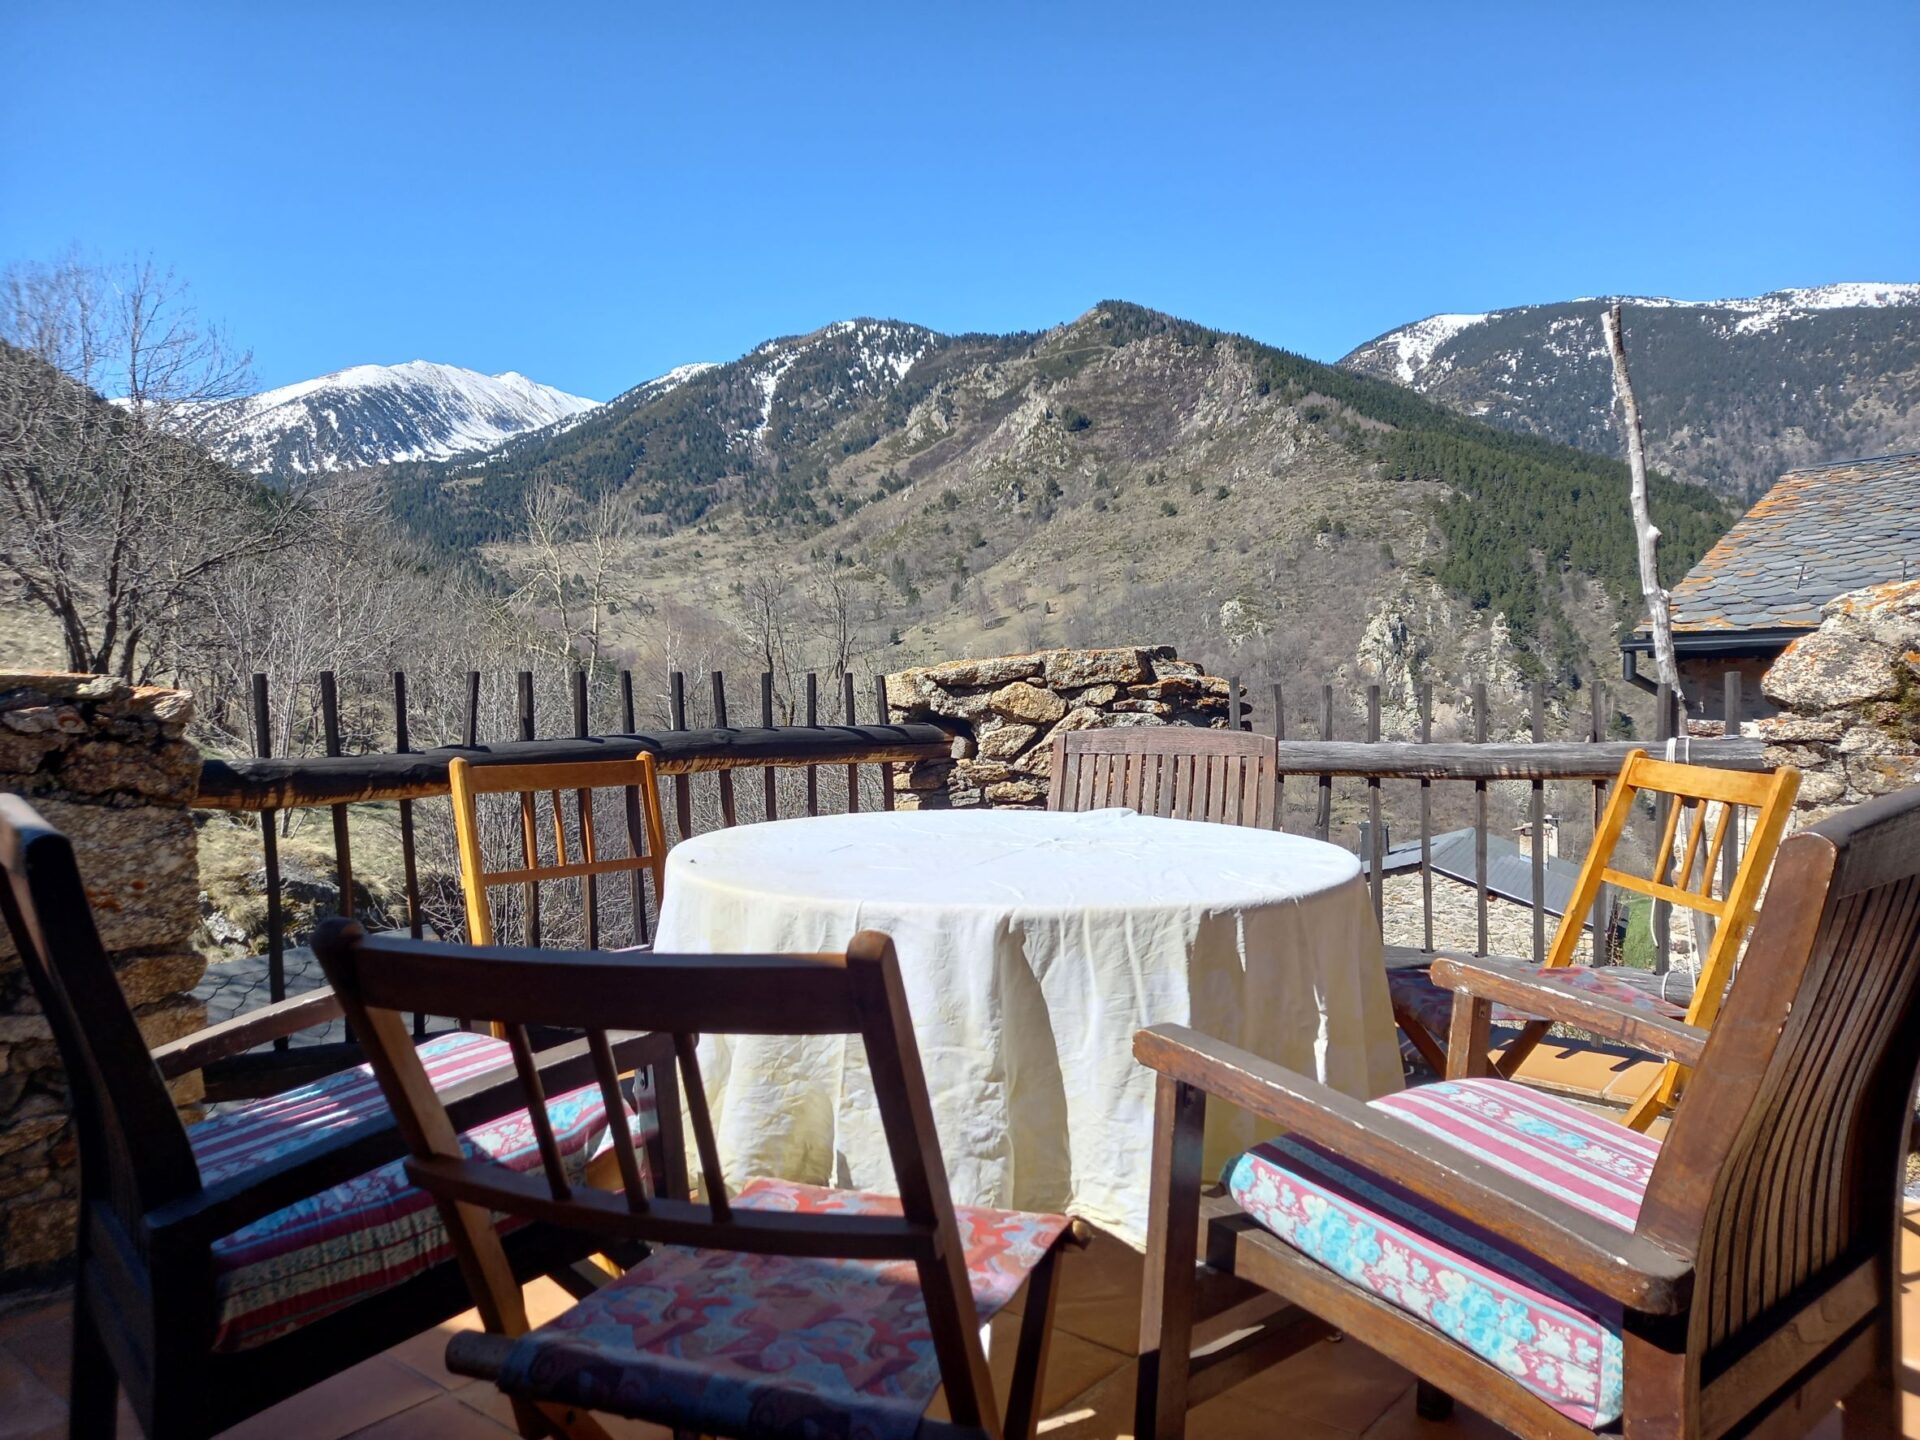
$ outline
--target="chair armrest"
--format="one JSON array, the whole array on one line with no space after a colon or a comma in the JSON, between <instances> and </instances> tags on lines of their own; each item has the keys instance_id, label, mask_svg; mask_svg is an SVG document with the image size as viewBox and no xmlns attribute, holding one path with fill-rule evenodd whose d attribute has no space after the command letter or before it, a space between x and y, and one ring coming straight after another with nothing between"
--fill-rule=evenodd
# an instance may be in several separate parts
<instances>
[{"instance_id":1,"label":"chair armrest","mask_svg":"<svg viewBox=\"0 0 1920 1440\"><path fill-rule=\"evenodd\" d=\"M1251 1112L1417 1194L1438 1209L1520 1244L1561 1270L1632 1309L1659 1314L1678 1314L1691 1300L1693 1259L1635 1233L1624 1231L1500 1171L1460 1149L1445 1145L1403 1120L1247 1052L1181 1026L1160 1026L1136 1032L1134 1057L1161 1074Z\"/></svg>"},{"instance_id":2,"label":"chair armrest","mask_svg":"<svg viewBox=\"0 0 1920 1440\"><path fill-rule=\"evenodd\" d=\"M1538 1018L1574 1025L1607 1038L1691 1067L1698 1066L1709 1036L1709 1031L1572 987L1526 963L1444 954L1434 960L1430 971L1436 984L1455 991L1466 991L1477 998L1493 1001Z\"/></svg>"},{"instance_id":3,"label":"chair armrest","mask_svg":"<svg viewBox=\"0 0 1920 1440\"><path fill-rule=\"evenodd\" d=\"M152 1058L167 1080L201 1068L212 1062L245 1052L272 1040L339 1019L344 1012L339 1000L328 987L249 1011L153 1049Z\"/></svg>"},{"instance_id":4,"label":"chair armrest","mask_svg":"<svg viewBox=\"0 0 1920 1440\"><path fill-rule=\"evenodd\" d=\"M180 1243L208 1243L314 1194L357 1177L410 1153L390 1113L341 1130L269 1163L217 1183L148 1215L150 1230ZM510 1062L440 1092L455 1130L464 1131L526 1107L526 1096ZM582 1039L541 1051L534 1058L549 1098L597 1081L587 1043ZM672 1056L672 1037L649 1033L627 1035L611 1043L616 1064L623 1070L659 1064L662 1051Z\"/></svg>"}]
</instances>

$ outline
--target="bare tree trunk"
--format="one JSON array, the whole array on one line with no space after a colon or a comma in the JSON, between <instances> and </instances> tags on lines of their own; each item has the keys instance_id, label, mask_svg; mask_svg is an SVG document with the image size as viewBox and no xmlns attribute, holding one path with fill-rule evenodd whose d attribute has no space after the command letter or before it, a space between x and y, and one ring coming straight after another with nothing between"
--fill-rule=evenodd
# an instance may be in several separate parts
<instances>
[{"instance_id":1,"label":"bare tree trunk","mask_svg":"<svg viewBox=\"0 0 1920 1440\"><path fill-rule=\"evenodd\" d=\"M1615 393L1621 409L1631 481L1631 511L1636 537L1641 586L1648 608L1658 676L1680 700L1684 715L1684 696L1674 647L1669 593L1659 582L1658 547L1660 532L1653 523L1650 512L1644 446L1639 409L1628 371L1619 304L1603 312L1603 328L1613 367Z\"/></svg>"}]
</instances>

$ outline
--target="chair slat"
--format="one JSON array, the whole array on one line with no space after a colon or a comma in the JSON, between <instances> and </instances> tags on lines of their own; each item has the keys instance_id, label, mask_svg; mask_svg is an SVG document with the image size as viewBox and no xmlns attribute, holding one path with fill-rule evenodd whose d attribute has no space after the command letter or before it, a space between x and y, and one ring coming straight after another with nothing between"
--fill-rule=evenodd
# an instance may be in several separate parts
<instances>
[{"instance_id":1,"label":"chair slat","mask_svg":"<svg viewBox=\"0 0 1920 1440\"><path fill-rule=\"evenodd\" d=\"M525 1026L510 1022L504 1028L517 1072L528 1100L528 1114L533 1125L550 1192L555 1200L565 1201L573 1191L566 1175L547 1107L547 1099Z\"/></svg>"},{"instance_id":2,"label":"chair slat","mask_svg":"<svg viewBox=\"0 0 1920 1440\"><path fill-rule=\"evenodd\" d=\"M716 1221L724 1223L731 1218L731 1208L706 1095L701 1077L696 1046L692 1035L678 1031L672 1036L682 1078L688 1112L695 1133L696 1149L701 1161L703 1192Z\"/></svg>"},{"instance_id":3,"label":"chair slat","mask_svg":"<svg viewBox=\"0 0 1920 1440\"><path fill-rule=\"evenodd\" d=\"M628 1207L633 1213L643 1213L648 1207L646 1188L641 1174L624 1098L620 1090L618 1070L605 1029L589 1029L586 1033Z\"/></svg>"}]
</instances>

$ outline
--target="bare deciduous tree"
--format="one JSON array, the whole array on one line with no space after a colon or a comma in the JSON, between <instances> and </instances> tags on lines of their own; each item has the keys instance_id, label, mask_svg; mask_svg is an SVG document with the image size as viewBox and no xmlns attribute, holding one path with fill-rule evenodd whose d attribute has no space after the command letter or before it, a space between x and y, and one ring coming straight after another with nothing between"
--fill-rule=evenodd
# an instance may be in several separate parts
<instances>
[{"instance_id":1,"label":"bare deciduous tree","mask_svg":"<svg viewBox=\"0 0 1920 1440\"><path fill-rule=\"evenodd\" d=\"M217 330L199 321L182 283L147 262L106 269L70 258L54 265L15 265L0 280L0 569L12 575L27 599L54 616L72 669L146 678L170 665L181 617L199 601L215 574L240 560L281 550L301 536L311 516L299 493L262 486L216 463L181 434L203 407L244 390L249 361L230 352Z\"/></svg>"}]
</instances>

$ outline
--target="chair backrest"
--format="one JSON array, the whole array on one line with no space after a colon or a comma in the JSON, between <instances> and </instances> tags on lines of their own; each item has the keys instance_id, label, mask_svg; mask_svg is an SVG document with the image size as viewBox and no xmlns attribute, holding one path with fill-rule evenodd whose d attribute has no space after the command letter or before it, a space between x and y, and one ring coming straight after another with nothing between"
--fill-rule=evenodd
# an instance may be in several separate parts
<instances>
[{"instance_id":1,"label":"chair backrest","mask_svg":"<svg viewBox=\"0 0 1920 1440\"><path fill-rule=\"evenodd\" d=\"M1177 726L1144 726L1058 732L1053 736L1049 810L1078 811L1126 806L1149 815L1271 828L1276 825L1277 763L1274 738L1245 732Z\"/></svg>"},{"instance_id":2,"label":"chair backrest","mask_svg":"<svg viewBox=\"0 0 1920 1440\"><path fill-rule=\"evenodd\" d=\"M627 874L634 942L647 940L646 898L642 876L652 874L656 904L661 896L667 847L653 756L642 753L630 759L477 766L460 757L449 763L449 780L458 844L458 858L470 939L481 946L494 943L495 930L488 890L508 886L520 886L524 938L531 946L540 944L540 883L578 879L586 946L598 948L600 923L598 877ZM519 865L502 871L486 869L480 796L511 793L518 797ZM611 789L624 791L620 824L626 835L626 854L604 855L595 821L594 791ZM551 860L542 857L542 831L552 838ZM569 856L568 833L574 836L574 855ZM572 792L571 815L564 799Z\"/></svg>"},{"instance_id":3,"label":"chair backrest","mask_svg":"<svg viewBox=\"0 0 1920 1440\"><path fill-rule=\"evenodd\" d=\"M413 1155L408 1172L439 1203L484 1321L498 1333L523 1334L527 1318L488 1212L522 1214L609 1237L759 1253L911 1261L917 1267L952 1419L971 1426L994 1401L927 1088L892 942L874 931L857 935L844 955L637 955L444 945L365 933L356 922L333 919L316 934L315 949L369 1055ZM899 1217L787 1214L731 1206L694 1048L698 1033L859 1036L864 1044L903 1213ZM703 1203L647 1195L627 1128L611 1126L623 1194L571 1186L563 1170L535 1075L528 1033L532 1025L585 1031L609 1115L624 1113L607 1030L666 1032L673 1037L702 1174ZM405 1016L416 1011L468 1014L501 1027L529 1095L543 1177L468 1160L413 1048Z\"/></svg>"},{"instance_id":4,"label":"chair backrest","mask_svg":"<svg viewBox=\"0 0 1920 1440\"><path fill-rule=\"evenodd\" d=\"M146 1045L97 932L71 844L17 795L0 793L0 911L52 1031L65 1068L81 1151L80 1178L84 1197L110 1204L131 1232L140 1215L200 1190L200 1175L179 1114Z\"/></svg>"},{"instance_id":5,"label":"chair backrest","mask_svg":"<svg viewBox=\"0 0 1920 1440\"><path fill-rule=\"evenodd\" d=\"M1546 959L1551 968L1572 964L1585 921L1605 884L1706 915L1714 926L1687 1017L1690 1024L1710 1027L1732 974L1735 957L1757 910L1759 898L1789 819L1801 776L1790 766L1767 772L1738 772L1657 760L1638 748L1630 752L1614 782L1593 841ZM1647 875L1622 870L1615 863L1618 844L1640 795L1665 797L1667 814ZM1739 849L1732 868L1722 863L1730 844ZM1738 848L1741 830L1746 836L1744 848Z\"/></svg>"},{"instance_id":6,"label":"chair backrest","mask_svg":"<svg viewBox=\"0 0 1920 1440\"><path fill-rule=\"evenodd\" d=\"M1885 1295L1886 1267L1898 1261L1895 1230L1920 1049L1920 787L1856 807L1789 839L1780 850L1764 912L1692 1082L1676 1109L1648 1189L1639 1228L1699 1255L1694 1305L1708 1345L1738 1353L1792 1310L1826 1295L1819 1345L1840 1334Z\"/></svg>"}]
</instances>

